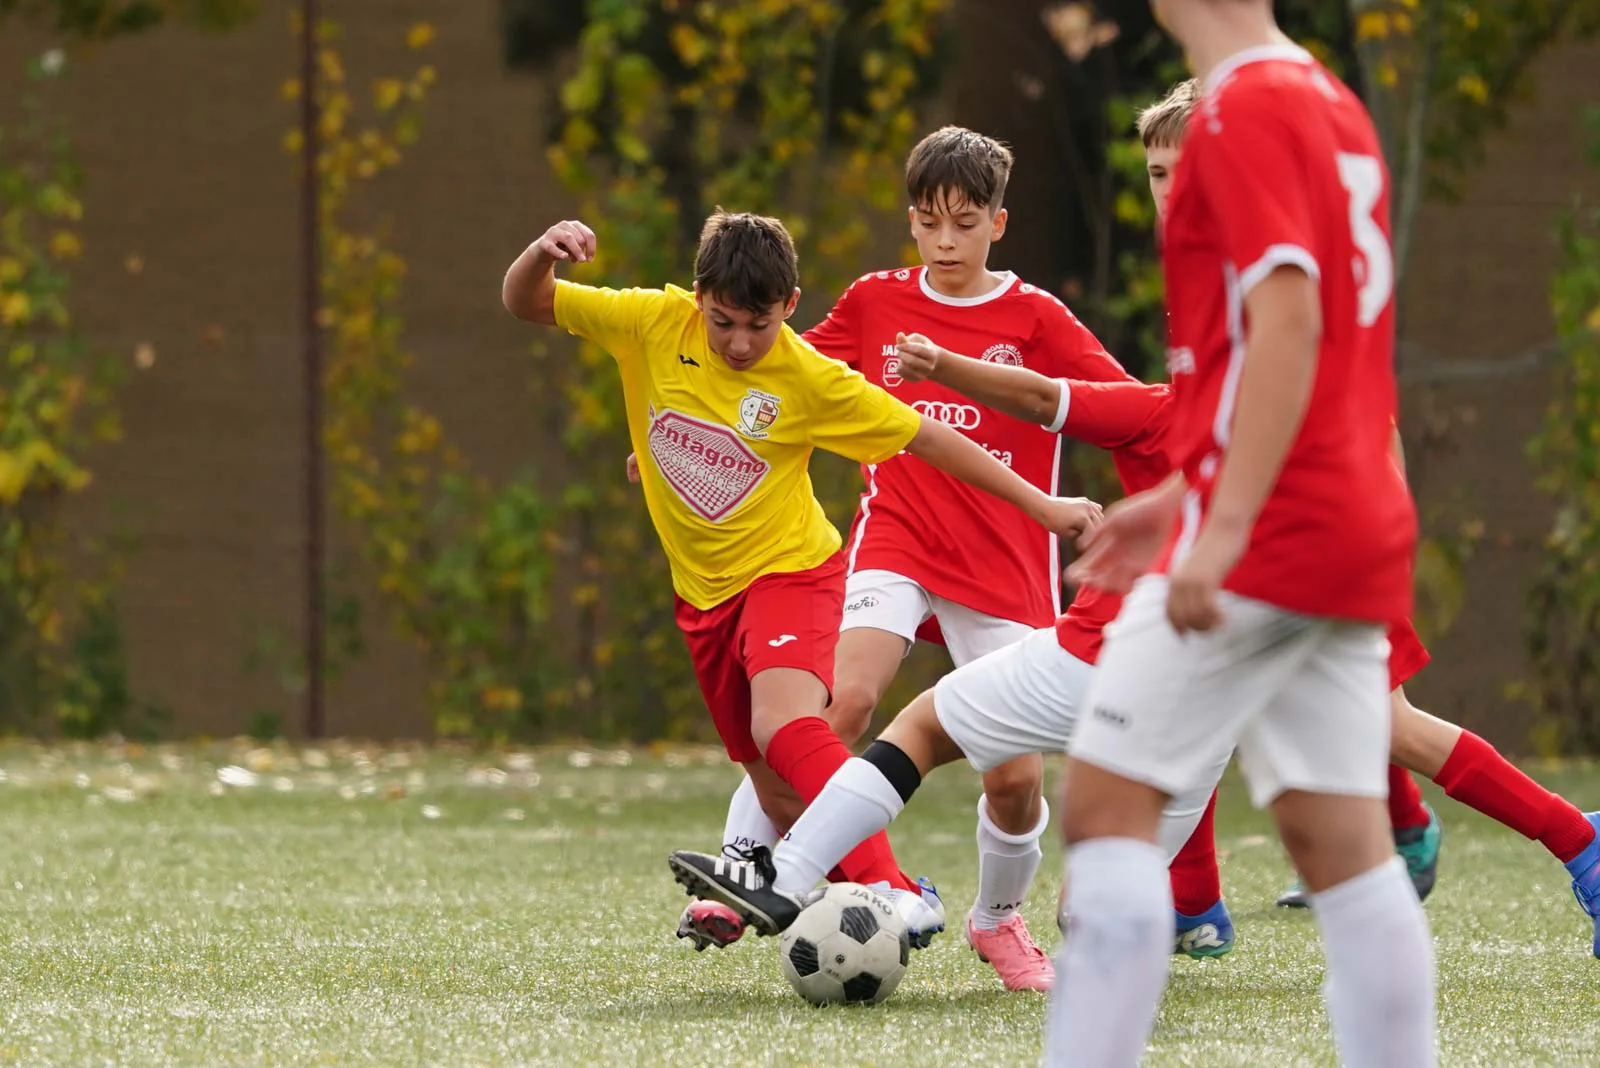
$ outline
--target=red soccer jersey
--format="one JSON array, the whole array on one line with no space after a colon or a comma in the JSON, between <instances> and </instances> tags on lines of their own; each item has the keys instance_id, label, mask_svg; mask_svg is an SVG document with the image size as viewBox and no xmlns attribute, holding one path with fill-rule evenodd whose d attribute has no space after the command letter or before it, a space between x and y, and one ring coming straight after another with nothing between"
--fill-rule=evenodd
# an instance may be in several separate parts
<instances>
[{"instance_id":1,"label":"red soccer jersey","mask_svg":"<svg viewBox=\"0 0 1600 1068\"><path fill-rule=\"evenodd\" d=\"M1008 274L997 288L978 298L952 298L936 292L925 280L925 268L869 273L850 286L826 319L803 336L821 352L846 362L921 413L958 429L1035 486L1056 493L1061 439L1050 429L1011 418L933 382L907 382L896 373L896 334L918 332L953 352L1032 369L1050 377L1122 381L1131 377L1057 298ZM1048 625L1060 608L1058 542L1023 513L903 453L883 463L863 467L866 485L845 549L850 570L885 569L912 579L930 592L980 612L1038 627Z\"/></svg>"},{"instance_id":2,"label":"red soccer jersey","mask_svg":"<svg viewBox=\"0 0 1600 1068\"><path fill-rule=\"evenodd\" d=\"M1061 434L1110 451L1125 493L1131 495L1159 486L1173 471L1173 462L1166 448L1173 406L1171 386L1137 382L1097 383L1062 382L1066 411ZM1096 663L1102 643L1104 627L1118 615L1123 597L1084 586L1055 625L1061 647L1085 663Z\"/></svg>"},{"instance_id":3,"label":"red soccer jersey","mask_svg":"<svg viewBox=\"0 0 1600 1068\"><path fill-rule=\"evenodd\" d=\"M1157 570L1188 550L1198 533L1231 432L1248 330L1244 302L1254 286L1280 266L1297 266L1318 282L1323 325L1310 403L1281 473L1255 524L1246 552L1223 584L1228 590L1300 613L1380 623L1409 615L1416 519L1409 493L1389 457L1391 415L1396 409L1388 180L1374 126L1357 98L1301 48L1275 45L1239 53L1211 73L1185 134L1182 159L1172 186L1162 245L1169 317L1168 363L1175 389L1173 449L1190 488L1174 540Z\"/></svg>"}]
</instances>

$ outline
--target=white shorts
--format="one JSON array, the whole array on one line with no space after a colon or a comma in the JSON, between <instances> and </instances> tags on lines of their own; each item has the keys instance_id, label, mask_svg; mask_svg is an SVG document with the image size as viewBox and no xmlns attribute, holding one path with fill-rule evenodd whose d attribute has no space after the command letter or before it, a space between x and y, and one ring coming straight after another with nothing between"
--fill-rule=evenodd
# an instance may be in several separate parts
<instances>
[{"instance_id":1,"label":"white shorts","mask_svg":"<svg viewBox=\"0 0 1600 1068\"><path fill-rule=\"evenodd\" d=\"M1204 779L1220 756L1234 750L1258 808L1288 790L1376 797L1386 796L1389 743L1387 644L1383 627L1307 616L1223 592L1223 624L1213 631L1180 637L1166 620L1167 579L1149 575L1136 585L1111 626L1084 707L1089 709L1069 749L1075 758L1177 796Z\"/></svg>"},{"instance_id":2,"label":"white shorts","mask_svg":"<svg viewBox=\"0 0 1600 1068\"><path fill-rule=\"evenodd\" d=\"M1069 749L1096 668L1061 648L1054 627L1035 630L1020 642L989 654L944 676L934 687L934 705L941 727L978 772L985 772L1015 758L1032 753L1061 753ZM1170 861L1192 833L1228 763L1230 752L1222 750L1189 789L1176 793L1164 811L1158 838Z\"/></svg>"},{"instance_id":3,"label":"white shorts","mask_svg":"<svg viewBox=\"0 0 1600 1068\"><path fill-rule=\"evenodd\" d=\"M958 667L1022 639L1033 630L1027 624L984 614L929 592L911 579L886 570L872 569L853 572L847 579L841 632L863 626L886 631L906 639L908 649L914 643L917 629L930 617L937 617L952 662Z\"/></svg>"}]
</instances>

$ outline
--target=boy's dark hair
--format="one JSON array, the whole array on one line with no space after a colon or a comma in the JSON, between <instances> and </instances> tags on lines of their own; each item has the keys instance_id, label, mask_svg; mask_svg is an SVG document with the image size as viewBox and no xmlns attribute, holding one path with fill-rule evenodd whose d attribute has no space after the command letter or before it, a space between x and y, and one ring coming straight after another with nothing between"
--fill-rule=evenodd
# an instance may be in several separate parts
<instances>
[{"instance_id":1,"label":"boy's dark hair","mask_svg":"<svg viewBox=\"0 0 1600 1068\"><path fill-rule=\"evenodd\" d=\"M912 205L919 210L939 207L952 211L963 204L996 214L1001 207L1013 162L1012 153L1003 143L968 129L955 126L945 126L922 139L911 152L906 164L906 186Z\"/></svg>"},{"instance_id":2,"label":"boy's dark hair","mask_svg":"<svg viewBox=\"0 0 1600 1068\"><path fill-rule=\"evenodd\" d=\"M1180 144L1188 119L1199 99L1201 89L1197 79L1190 78L1174 86L1163 99L1143 110L1138 116L1137 128L1145 148L1158 147L1175 147Z\"/></svg>"},{"instance_id":3,"label":"boy's dark hair","mask_svg":"<svg viewBox=\"0 0 1600 1068\"><path fill-rule=\"evenodd\" d=\"M704 223L696 256L694 278L701 293L752 313L766 313L774 303L787 304L799 283L798 258L791 236L779 219L748 213L726 213L719 207Z\"/></svg>"}]
</instances>

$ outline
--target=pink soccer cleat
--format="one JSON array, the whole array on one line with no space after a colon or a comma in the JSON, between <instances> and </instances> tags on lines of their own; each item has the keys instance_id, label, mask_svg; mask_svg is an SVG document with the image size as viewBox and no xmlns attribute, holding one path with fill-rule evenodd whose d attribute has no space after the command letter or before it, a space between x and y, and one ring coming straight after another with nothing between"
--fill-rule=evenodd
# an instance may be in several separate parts
<instances>
[{"instance_id":1,"label":"pink soccer cleat","mask_svg":"<svg viewBox=\"0 0 1600 1068\"><path fill-rule=\"evenodd\" d=\"M723 948L739 940L745 929L745 923L732 908L720 902L709 900L695 900L689 904L681 915L677 931L677 937L691 940L697 953L710 946Z\"/></svg>"},{"instance_id":2,"label":"pink soccer cleat","mask_svg":"<svg viewBox=\"0 0 1600 1068\"><path fill-rule=\"evenodd\" d=\"M969 916L966 926L966 939L982 960L993 965L1007 990L1050 991L1056 976L1051 961L1030 935L1020 914L1015 914L992 931L975 928Z\"/></svg>"}]
</instances>

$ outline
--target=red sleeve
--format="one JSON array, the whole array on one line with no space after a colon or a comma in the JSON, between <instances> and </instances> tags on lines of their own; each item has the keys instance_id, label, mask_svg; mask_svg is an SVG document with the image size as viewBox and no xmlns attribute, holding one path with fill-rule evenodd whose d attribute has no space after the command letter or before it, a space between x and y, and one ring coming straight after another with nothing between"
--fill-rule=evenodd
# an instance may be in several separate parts
<instances>
[{"instance_id":1,"label":"red sleeve","mask_svg":"<svg viewBox=\"0 0 1600 1068\"><path fill-rule=\"evenodd\" d=\"M826 318L802 334L803 339L824 355L843 362L853 369L861 370L859 301L853 293L860 280L844 292Z\"/></svg>"},{"instance_id":2,"label":"red sleeve","mask_svg":"<svg viewBox=\"0 0 1600 1068\"><path fill-rule=\"evenodd\" d=\"M1313 122L1297 112L1293 85L1284 82L1225 87L1210 104L1203 104L1189 125L1193 133L1185 140L1183 165L1190 170L1195 187L1211 206L1221 228L1225 255L1237 270L1241 298L1278 266L1297 265L1314 279L1320 279L1316 220L1311 201L1312 181L1307 157L1325 150L1332 165L1336 149L1317 147Z\"/></svg>"},{"instance_id":3,"label":"red sleeve","mask_svg":"<svg viewBox=\"0 0 1600 1068\"><path fill-rule=\"evenodd\" d=\"M1131 379L1113 382L1062 381L1066 413L1060 432L1064 435L1100 448L1115 449L1158 437L1166 431L1171 413L1172 392L1169 384L1150 384Z\"/></svg>"},{"instance_id":4,"label":"red sleeve","mask_svg":"<svg viewBox=\"0 0 1600 1068\"><path fill-rule=\"evenodd\" d=\"M1108 354L1094 334L1060 301L1047 295L1041 295L1041 309L1032 348L1037 357L1029 363L1030 368L1048 377L1092 381L1133 381L1131 377L1115 358Z\"/></svg>"}]
</instances>

